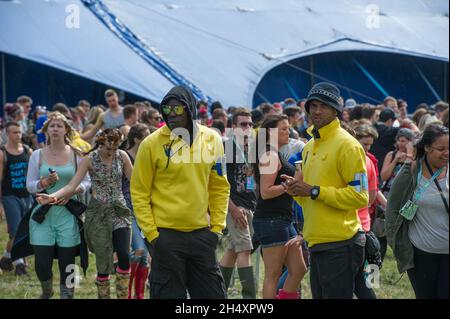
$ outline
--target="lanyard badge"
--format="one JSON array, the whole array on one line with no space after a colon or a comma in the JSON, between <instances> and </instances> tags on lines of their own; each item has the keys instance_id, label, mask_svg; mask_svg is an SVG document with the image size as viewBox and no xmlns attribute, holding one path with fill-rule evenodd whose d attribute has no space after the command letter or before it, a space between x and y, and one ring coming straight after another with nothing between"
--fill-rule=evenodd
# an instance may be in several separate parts
<instances>
[{"instance_id":1,"label":"lanyard badge","mask_svg":"<svg viewBox=\"0 0 450 319\"><path fill-rule=\"evenodd\" d=\"M417 204L410 200L409 199L401 209L399 213L406 219L409 221L412 221L417 212L417 211L419 207Z\"/></svg>"},{"instance_id":2,"label":"lanyard badge","mask_svg":"<svg viewBox=\"0 0 450 319\"><path fill-rule=\"evenodd\" d=\"M413 196L412 200L408 200L405 204L400 210L399 212L403 217L409 221L412 221L416 214L418 210L419 206L417 203L425 191L436 178L441 174L442 168L433 174L433 176L421 186L420 185ZM422 175L422 166L423 165L419 164L418 180L418 184L421 185Z\"/></svg>"},{"instance_id":3,"label":"lanyard badge","mask_svg":"<svg viewBox=\"0 0 450 319\"><path fill-rule=\"evenodd\" d=\"M247 191L251 191L255 190L255 182L253 176L247 176L246 181L246 189Z\"/></svg>"}]
</instances>

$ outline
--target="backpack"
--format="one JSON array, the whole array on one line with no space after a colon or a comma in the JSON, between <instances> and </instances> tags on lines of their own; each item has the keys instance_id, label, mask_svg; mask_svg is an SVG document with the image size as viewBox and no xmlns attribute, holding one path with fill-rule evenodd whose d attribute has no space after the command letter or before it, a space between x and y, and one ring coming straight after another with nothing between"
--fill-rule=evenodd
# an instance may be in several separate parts
<instances>
[{"instance_id":1,"label":"backpack","mask_svg":"<svg viewBox=\"0 0 450 319\"><path fill-rule=\"evenodd\" d=\"M366 233L366 241L365 250L366 258L369 264L375 264L380 270L382 267L383 261L381 255L381 246L379 241L375 234L371 231L367 232Z\"/></svg>"}]
</instances>

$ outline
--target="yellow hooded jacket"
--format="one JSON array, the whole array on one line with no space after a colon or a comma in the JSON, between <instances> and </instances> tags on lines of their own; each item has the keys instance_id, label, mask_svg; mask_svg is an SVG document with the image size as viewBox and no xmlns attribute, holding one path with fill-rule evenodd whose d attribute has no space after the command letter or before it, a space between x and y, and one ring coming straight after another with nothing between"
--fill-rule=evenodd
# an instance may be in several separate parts
<instances>
[{"instance_id":1,"label":"yellow hooded jacket","mask_svg":"<svg viewBox=\"0 0 450 319\"><path fill-rule=\"evenodd\" d=\"M210 226L213 232L221 233L224 227L230 191L230 187L226 177L226 171L223 145L220 136L214 131L204 126L194 123L196 132L192 146L173 134L167 126L163 126L144 140L139 147L134 166L130 187L134 211L138 223L149 243L159 236L157 227L173 229L186 232ZM208 209L210 217L208 221Z\"/></svg>"},{"instance_id":2,"label":"yellow hooded jacket","mask_svg":"<svg viewBox=\"0 0 450 319\"><path fill-rule=\"evenodd\" d=\"M305 146L302 153L302 167L304 182L313 186L320 186L319 196L315 201L308 197L297 197L293 198L303 207L304 220L304 237L310 247L319 244L337 242L347 240L353 237L361 226L357 214L358 209L368 205L368 191L367 174L365 165L366 161L365 153L360 143L341 127L339 120L336 119L329 124L319 130L320 138L313 138Z\"/></svg>"}]
</instances>

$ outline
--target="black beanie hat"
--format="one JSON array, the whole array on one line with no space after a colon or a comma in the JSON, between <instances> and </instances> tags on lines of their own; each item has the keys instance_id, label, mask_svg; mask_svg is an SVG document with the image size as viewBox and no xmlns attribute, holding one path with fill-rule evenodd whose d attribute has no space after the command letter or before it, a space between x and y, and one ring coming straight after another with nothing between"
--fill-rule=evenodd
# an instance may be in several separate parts
<instances>
[{"instance_id":1,"label":"black beanie hat","mask_svg":"<svg viewBox=\"0 0 450 319\"><path fill-rule=\"evenodd\" d=\"M305 108L307 113L309 114L309 105L312 100L317 100L337 110L339 114L342 112L343 106L340 100L340 92L338 88L334 85L330 83L325 82L321 82L314 85L308 94L307 100L305 103Z\"/></svg>"}]
</instances>

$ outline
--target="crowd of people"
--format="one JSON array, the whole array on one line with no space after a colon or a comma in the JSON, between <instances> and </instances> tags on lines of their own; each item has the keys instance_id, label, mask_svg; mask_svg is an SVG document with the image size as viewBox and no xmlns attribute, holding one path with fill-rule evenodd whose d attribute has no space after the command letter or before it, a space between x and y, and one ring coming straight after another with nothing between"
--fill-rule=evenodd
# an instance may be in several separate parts
<instances>
[{"instance_id":1,"label":"crowd of people","mask_svg":"<svg viewBox=\"0 0 450 319\"><path fill-rule=\"evenodd\" d=\"M448 162L448 104L440 101L432 105L421 103L411 115L407 101L388 96L378 106L344 99L334 84L322 82L313 86L304 100L289 98L277 103L263 103L254 109L197 101L189 89L181 86L172 87L157 107L146 101L121 106L116 91L109 89L104 94L107 107L81 100L75 108L57 102L50 110L42 106L34 106L31 97L22 96L5 105L0 140L0 217L5 215L9 238L0 261L0 272L14 271L17 276L28 275L28 255L34 254L34 269L42 287L41 298L48 299L54 295L52 263L58 257L60 298L74 298L75 288L70 275L78 255L84 272L88 266L89 252L95 254L97 298L111 298L111 278L113 274L117 299L143 299L148 286L150 298L225 298L236 269L243 299L254 299L259 295L251 255L259 247L264 264L263 299L300 299L302 278L309 272L312 298L344 298L377 299L371 280L374 271L381 272L388 245L392 248L400 273L407 273L417 298L448 298L449 209ZM217 246L225 233L227 245L221 259L217 260Z\"/></svg>"}]
</instances>

